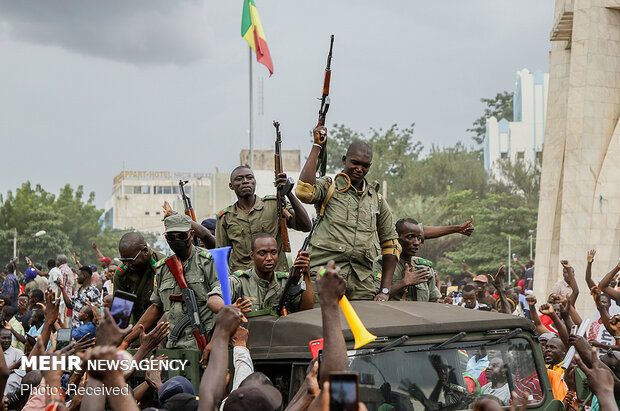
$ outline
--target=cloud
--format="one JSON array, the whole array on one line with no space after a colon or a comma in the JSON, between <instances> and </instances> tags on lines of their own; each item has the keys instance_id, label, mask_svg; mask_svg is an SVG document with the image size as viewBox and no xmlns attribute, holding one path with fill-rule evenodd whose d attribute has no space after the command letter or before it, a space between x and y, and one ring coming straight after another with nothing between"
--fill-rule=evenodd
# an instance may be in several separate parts
<instances>
[{"instance_id":1,"label":"cloud","mask_svg":"<svg viewBox=\"0 0 620 411\"><path fill-rule=\"evenodd\" d=\"M76 52L115 61L129 62L139 66L153 66L170 64L185 65L199 60L207 56L209 49L210 30L207 21L207 9L202 0L44 0L1 0L0 5L0 33L14 40L59 47Z\"/></svg>"}]
</instances>

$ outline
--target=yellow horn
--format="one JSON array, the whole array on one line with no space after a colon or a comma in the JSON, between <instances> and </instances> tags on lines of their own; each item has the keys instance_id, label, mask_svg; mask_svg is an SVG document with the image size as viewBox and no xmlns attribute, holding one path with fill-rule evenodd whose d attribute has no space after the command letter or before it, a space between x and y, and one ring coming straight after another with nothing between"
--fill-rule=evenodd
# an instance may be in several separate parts
<instances>
[{"instance_id":1,"label":"yellow horn","mask_svg":"<svg viewBox=\"0 0 620 411\"><path fill-rule=\"evenodd\" d=\"M355 339L355 343L354 348L357 349L375 340L377 337L369 332L365 327L346 296L343 296L339 302L341 308L350 327Z\"/></svg>"}]
</instances>

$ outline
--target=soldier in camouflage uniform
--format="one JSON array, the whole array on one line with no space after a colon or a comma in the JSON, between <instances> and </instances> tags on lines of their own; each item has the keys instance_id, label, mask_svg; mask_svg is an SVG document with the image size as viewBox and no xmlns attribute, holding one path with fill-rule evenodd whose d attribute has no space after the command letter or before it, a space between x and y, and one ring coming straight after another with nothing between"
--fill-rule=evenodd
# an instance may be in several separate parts
<instances>
[{"instance_id":1,"label":"soldier in camouflage uniform","mask_svg":"<svg viewBox=\"0 0 620 411\"><path fill-rule=\"evenodd\" d=\"M252 241L251 257L253 262L253 267L248 270L237 270L230 277L231 298L234 303L237 299L247 300L246 305L249 310L246 317L269 314L278 314L273 310L277 306L289 276L289 272L282 272L274 271L278 260L278 249L276 241L270 234L260 233ZM293 312L313 308L314 302L314 295L309 275L309 268L310 260L308 252L302 252L296 259L294 266L301 268L306 289L302 294L296 297L288 308ZM208 307L217 313L224 303L219 285L209 293Z\"/></svg>"},{"instance_id":2,"label":"soldier in camouflage uniform","mask_svg":"<svg viewBox=\"0 0 620 411\"><path fill-rule=\"evenodd\" d=\"M116 269L113 280L114 290L118 290L134 294L137 298L132 311L133 323L142 316L151 304L150 299L152 293L155 276L155 267L158 261L163 257L149 248L143 236L135 232L131 232L123 235L119 242L119 247L120 259L123 264Z\"/></svg>"},{"instance_id":3,"label":"soldier in camouflage uniform","mask_svg":"<svg viewBox=\"0 0 620 411\"><path fill-rule=\"evenodd\" d=\"M351 300L368 300L387 301L393 273L397 262L397 236L388 204L378 192L378 183L369 184L365 178L372 163L372 151L368 145L359 141L352 143L343 159L344 170L333 179L326 177L316 178L316 166L319 152L326 138L326 127L319 126L314 129L315 142L300 176L296 191L297 196L302 202L314 204L318 213L324 207L324 215L315 232L310 245L311 268L314 278L319 268L332 260L341 268L340 274L347 280L346 296ZM373 263L379 252L373 241L374 235L378 236L382 258L383 282L378 294L375 289L372 272Z\"/></svg>"},{"instance_id":4,"label":"soldier in camouflage uniform","mask_svg":"<svg viewBox=\"0 0 620 411\"><path fill-rule=\"evenodd\" d=\"M256 180L251 169L246 166L239 166L232 171L229 186L235 193L238 201L218 213L215 234L217 247L232 246L229 258L230 271L251 269L252 261L250 257L252 240L258 233L266 233L272 235L276 240L278 245L279 261L276 270L281 271L289 271L286 256L282 250L281 234L277 214L277 200L275 196L268 196L261 198L255 195ZM291 191L287 196L290 203L286 207L288 227L299 231L308 232L311 227L311 221L303 206ZM287 180L286 174L280 174L276 182L278 187L284 185Z\"/></svg>"},{"instance_id":5,"label":"soldier in camouflage uniform","mask_svg":"<svg viewBox=\"0 0 620 411\"><path fill-rule=\"evenodd\" d=\"M424 239L424 233L422 228L416 220L408 218L399 220L396 224L396 229L399 243L402 248L399 260L395 269L390 290L390 299L395 300L434 302L442 297L436 283L436 274L431 261L415 256ZM376 287L380 287L381 277L381 257L378 258L373 267Z\"/></svg>"},{"instance_id":6,"label":"soldier in camouflage uniform","mask_svg":"<svg viewBox=\"0 0 620 411\"><path fill-rule=\"evenodd\" d=\"M213 327L214 314L207 307L208 294L214 288L220 285L214 263L209 252L192 244L194 233L191 229L191 220L188 216L181 214L173 214L164 220L166 231L165 235L168 244L182 263L184 275L188 285L194 292L197 302L200 319L208 333ZM151 299L151 305L140 319L132 331L124 340L129 343L139 336L140 324L147 330L154 326L164 313L170 325L170 330L174 330L175 325L184 318L185 303L170 300L170 294L181 294L181 288L162 258L156 265L156 271L154 287ZM177 342L173 343L169 337L166 348L182 348L197 349L197 343L193 334L191 326L187 326L182 332Z\"/></svg>"}]
</instances>

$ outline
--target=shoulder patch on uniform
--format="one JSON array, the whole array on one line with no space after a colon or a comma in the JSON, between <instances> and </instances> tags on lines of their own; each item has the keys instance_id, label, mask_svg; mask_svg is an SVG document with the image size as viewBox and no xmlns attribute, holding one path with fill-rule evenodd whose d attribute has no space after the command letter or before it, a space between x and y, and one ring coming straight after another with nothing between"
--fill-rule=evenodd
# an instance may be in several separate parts
<instances>
[{"instance_id":1,"label":"shoulder patch on uniform","mask_svg":"<svg viewBox=\"0 0 620 411\"><path fill-rule=\"evenodd\" d=\"M156 269L160 267L165 264L166 258L162 258L161 260L157 261L157 263L156 263L154 268Z\"/></svg>"},{"instance_id":2,"label":"shoulder patch on uniform","mask_svg":"<svg viewBox=\"0 0 620 411\"><path fill-rule=\"evenodd\" d=\"M119 276L123 276L125 273L126 266L127 265L123 264L117 268L115 272L115 274L118 274Z\"/></svg>"},{"instance_id":3,"label":"shoulder patch on uniform","mask_svg":"<svg viewBox=\"0 0 620 411\"><path fill-rule=\"evenodd\" d=\"M287 272L275 272L276 279L282 279L287 278L289 277L289 273Z\"/></svg>"},{"instance_id":4,"label":"shoulder patch on uniform","mask_svg":"<svg viewBox=\"0 0 620 411\"><path fill-rule=\"evenodd\" d=\"M219 210L218 216L220 217L229 212L231 207L229 206L224 209L220 211Z\"/></svg>"},{"instance_id":5,"label":"shoulder patch on uniform","mask_svg":"<svg viewBox=\"0 0 620 411\"><path fill-rule=\"evenodd\" d=\"M372 181L374 182L370 183L370 187L374 189L378 194L380 190L380 185L378 181Z\"/></svg>"},{"instance_id":6,"label":"shoulder patch on uniform","mask_svg":"<svg viewBox=\"0 0 620 411\"><path fill-rule=\"evenodd\" d=\"M245 276L249 276L248 271L242 270L237 270L236 272L235 270L233 274L238 277Z\"/></svg>"},{"instance_id":7,"label":"shoulder patch on uniform","mask_svg":"<svg viewBox=\"0 0 620 411\"><path fill-rule=\"evenodd\" d=\"M418 265L422 265L430 267L433 267L433 263L430 260L419 257L413 257L413 260L414 264Z\"/></svg>"},{"instance_id":8,"label":"shoulder patch on uniform","mask_svg":"<svg viewBox=\"0 0 620 411\"><path fill-rule=\"evenodd\" d=\"M264 197L263 196L263 200L276 200L277 198L277 196L273 195L268 195Z\"/></svg>"},{"instance_id":9,"label":"shoulder patch on uniform","mask_svg":"<svg viewBox=\"0 0 620 411\"><path fill-rule=\"evenodd\" d=\"M209 250L201 250L199 253L200 256L208 259L212 259L212 255L207 251Z\"/></svg>"}]
</instances>

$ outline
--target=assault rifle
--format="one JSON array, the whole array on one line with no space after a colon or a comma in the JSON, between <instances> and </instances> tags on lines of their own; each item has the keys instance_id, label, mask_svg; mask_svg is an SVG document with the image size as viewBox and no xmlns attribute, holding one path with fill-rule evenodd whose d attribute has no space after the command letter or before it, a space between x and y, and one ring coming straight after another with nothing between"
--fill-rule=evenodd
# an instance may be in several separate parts
<instances>
[{"instance_id":1,"label":"assault rifle","mask_svg":"<svg viewBox=\"0 0 620 411\"><path fill-rule=\"evenodd\" d=\"M331 35L330 41L330 45L325 72L322 97L319 112L318 126L324 126L326 117L330 104L329 91L331 76L331 62L334 39L334 35ZM317 162L317 171L321 177L326 174L327 156L327 141L325 137L325 140L321 142L322 146Z\"/></svg>"},{"instance_id":2,"label":"assault rifle","mask_svg":"<svg viewBox=\"0 0 620 411\"><path fill-rule=\"evenodd\" d=\"M193 207L192 207L190 198L185 193L184 187L188 182L188 180L179 180L179 191L182 197L183 203L184 203L185 213L188 216L195 222L197 221ZM197 246L199 245L198 238L194 236L193 244Z\"/></svg>"},{"instance_id":3,"label":"assault rifle","mask_svg":"<svg viewBox=\"0 0 620 411\"><path fill-rule=\"evenodd\" d=\"M287 315L289 310L287 309L293 300L295 298L301 294L306 290L305 283L306 282L300 281L302 274L300 268L292 266L290 270L288 279L285 285L280 299L276 308L276 313L279 315ZM311 239L320 219L313 219L311 229L304 241L299 251L299 252L306 251L310 244Z\"/></svg>"},{"instance_id":4,"label":"assault rifle","mask_svg":"<svg viewBox=\"0 0 620 411\"><path fill-rule=\"evenodd\" d=\"M277 189L277 212L281 237L282 249L286 253L291 251L287 225L287 219L290 215L286 209L287 202L286 197L291 191L294 185L294 181L289 177L285 185ZM276 130L276 136L274 156L274 164L275 178L278 178L279 174L283 173L281 147L281 135L278 122L274 120L273 124Z\"/></svg>"}]
</instances>

